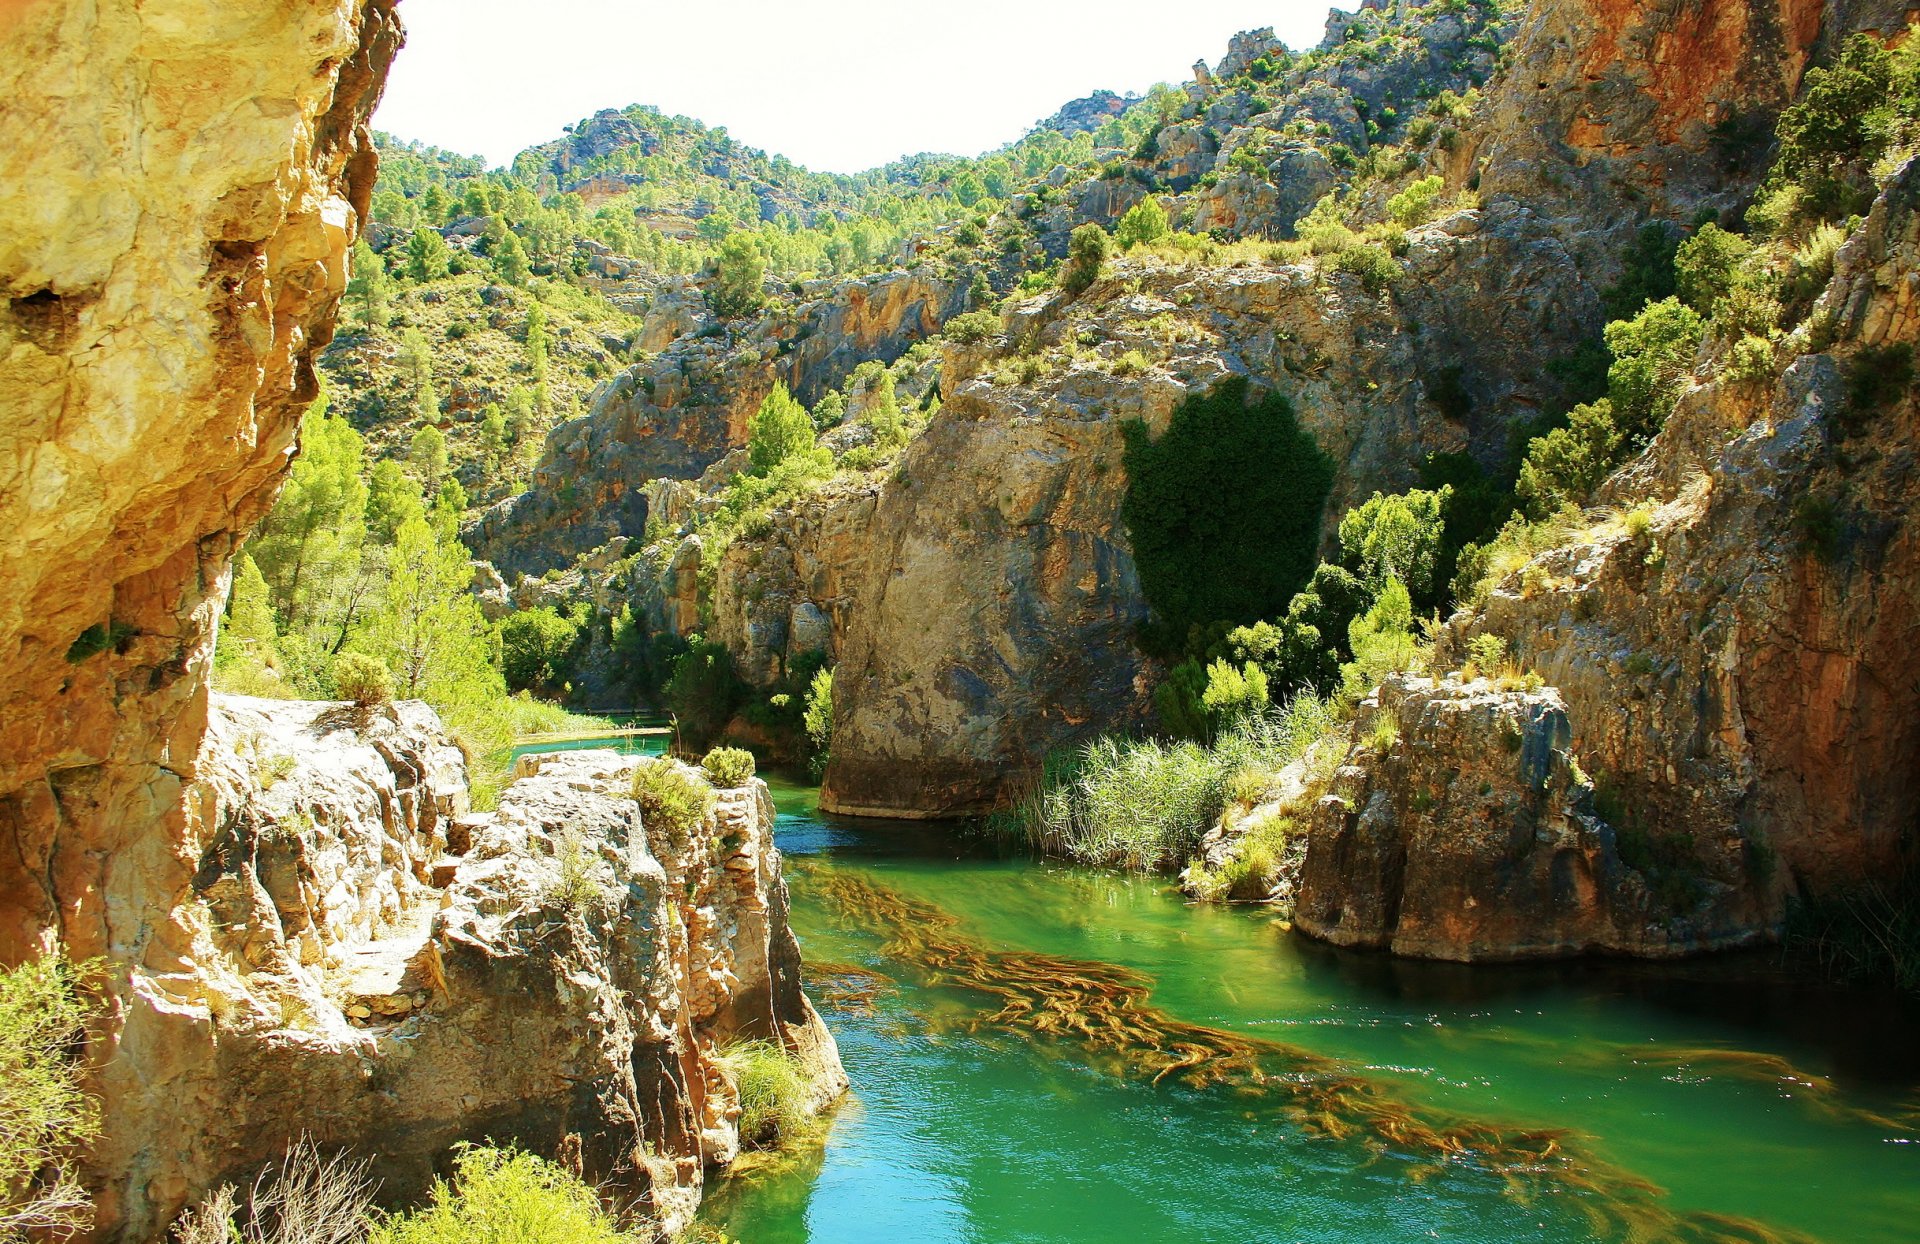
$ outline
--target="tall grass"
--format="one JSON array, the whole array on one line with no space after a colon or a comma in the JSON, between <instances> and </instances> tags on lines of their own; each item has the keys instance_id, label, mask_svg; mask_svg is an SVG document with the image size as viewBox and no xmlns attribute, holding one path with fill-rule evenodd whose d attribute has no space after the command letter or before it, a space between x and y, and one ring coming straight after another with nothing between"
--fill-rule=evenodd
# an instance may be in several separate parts
<instances>
[{"instance_id":1,"label":"tall grass","mask_svg":"<svg viewBox=\"0 0 1920 1244\"><path fill-rule=\"evenodd\" d=\"M1789 909L1785 940L1788 951L1813 964L1822 974L1837 980L1883 983L1908 992L1920 992L1920 856L1911 852L1902 866L1850 890L1823 895L1808 895L1794 902Z\"/></svg>"},{"instance_id":2,"label":"tall grass","mask_svg":"<svg viewBox=\"0 0 1920 1244\"><path fill-rule=\"evenodd\" d=\"M775 1044L764 1040L734 1043L722 1052L722 1060L735 1079L740 1099L739 1138L743 1147L771 1147L789 1143L809 1127L811 1088L797 1059Z\"/></svg>"},{"instance_id":3,"label":"tall grass","mask_svg":"<svg viewBox=\"0 0 1920 1244\"><path fill-rule=\"evenodd\" d=\"M73 1174L75 1152L98 1133L98 1105L82 1091L80 1058L86 1022L92 1009L81 990L81 977L86 970L51 952L0 973L0 1240L67 1236L91 1223L91 1202Z\"/></svg>"},{"instance_id":4,"label":"tall grass","mask_svg":"<svg viewBox=\"0 0 1920 1244\"><path fill-rule=\"evenodd\" d=\"M1103 738L1068 756L1050 758L1041 782L1017 814L1028 837L1040 850L1087 864L1144 871L1172 871L1185 862L1234 796L1263 782L1305 751L1338 722L1335 705L1309 694L1298 697L1282 711L1246 718L1224 731L1211 746L1188 742Z\"/></svg>"}]
</instances>

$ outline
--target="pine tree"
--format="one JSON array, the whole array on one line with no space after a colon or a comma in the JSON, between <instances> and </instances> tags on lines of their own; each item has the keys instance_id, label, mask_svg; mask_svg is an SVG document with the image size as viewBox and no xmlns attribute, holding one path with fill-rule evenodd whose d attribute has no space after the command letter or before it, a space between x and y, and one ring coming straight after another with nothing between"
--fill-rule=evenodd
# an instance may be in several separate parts
<instances>
[{"instance_id":1,"label":"pine tree","mask_svg":"<svg viewBox=\"0 0 1920 1244\"><path fill-rule=\"evenodd\" d=\"M519 286L525 283L529 274L529 263L526 249L516 234L507 230L492 251L492 260L501 280L509 284Z\"/></svg>"},{"instance_id":2,"label":"pine tree","mask_svg":"<svg viewBox=\"0 0 1920 1244\"><path fill-rule=\"evenodd\" d=\"M362 327L371 330L385 329L390 321L390 283L382 258L363 240L355 242L352 254L352 276L347 291L359 308Z\"/></svg>"},{"instance_id":3,"label":"pine tree","mask_svg":"<svg viewBox=\"0 0 1920 1244\"><path fill-rule=\"evenodd\" d=\"M430 424L415 432L410 444L409 459L421 481L423 494L433 495L438 493L449 466L449 455L445 436L434 426Z\"/></svg>"},{"instance_id":4,"label":"pine tree","mask_svg":"<svg viewBox=\"0 0 1920 1244\"><path fill-rule=\"evenodd\" d=\"M344 418L329 414L324 396L308 414L301 433L301 451L278 500L249 543L248 549L269 587L271 600L289 632L301 630L358 562L365 529L368 489L363 479L365 442Z\"/></svg>"},{"instance_id":5,"label":"pine tree","mask_svg":"<svg viewBox=\"0 0 1920 1244\"><path fill-rule=\"evenodd\" d=\"M447 275L450 267L450 258L447 244L439 232L431 227L423 226L414 230L407 244L408 274L415 282L425 282L438 279Z\"/></svg>"},{"instance_id":6,"label":"pine tree","mask_svg":"<svg viewBox=\"0 0 1920 1244\"><path fill-rule=\"evenodd\" d=\"M413 519L424 519L425 509L418 486L409 478L398 462L391 459L382 459L371 469L366 513L368 533L382 545L393 545L400 528Z\"/></svg>"},{"instance_id":7,"label":"pine tree","mask_svg":"<svg viewBox=\"0 0 1920 1244\"><path fill-rule=\"evenodd\" d=\"M785 383L776 381L774 388L762 402L751 424L749 439L750 470L753 474L763 476L788 459L810 451L814 446L814 423L806 408L793 398Z\"/></svg>"},{"instance_id":8,"label":"pine tree","mask_svg":"<svg viewBox=\"0 0 1920 1244\"><path fill-rule=\"evenodd\" d=\"M278 635L267 582L253 557L244 552L235 568L225 627L218 646L219 664L224 666L239 658L271 663L275 659Z\"/></svg>"},{"instance_id":9,"label":"pine tree","mask_svg":"<svg viewBox=\"0 0 1920 1244\"><path fill-rule=\"evenodd\" d=\"M396 533L385 598L373 619L367 642L371 652L394 672L397 696L424 699L443 711L485 704L504 696L504 685L494 662L492 632L468 588L473 572L465 548L420 517L409 518Z\"/></svg>"},{"instance_id":10,"label":"pine tree","mask_svg":"<svg viewBox=\"0 0 1920 1244\"><path fill-rule=\"evenodd\" d=\"M752 239L743 233L731 235L722 246L714 274L707 291L709 305L715 315L723 319L739 318L757 312L765 303L764 289L765 261Z\"/></svg>"}]
</instances>

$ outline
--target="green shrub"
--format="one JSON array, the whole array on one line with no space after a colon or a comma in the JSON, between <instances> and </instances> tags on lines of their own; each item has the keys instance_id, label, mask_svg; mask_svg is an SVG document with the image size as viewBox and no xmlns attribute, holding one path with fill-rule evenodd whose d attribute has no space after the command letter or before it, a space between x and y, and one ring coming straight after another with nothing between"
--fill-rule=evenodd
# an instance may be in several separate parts
<instances>
[{"instance_id":1,"label":"green shrub","mask_svg":"<svg viewBox=\"0 0 1920 1244\"><path fill-rule=\"evenodd\" d=\"M1129 349L1113 362L1112 371L1116 377L1129 377L1141 375L1151 369L1152 363L1139 349Z\"/></svg>"},{"instance_id":2,"label":"green shrub","mask_svg":"<svg viewBox=\"0 0 1920 1244\"><path fill-rule=\"evenodd\" d=\"M1541 519L1569 505L1583 505L1623 458L1625 437L1614 419L1611 401L1602 397L1598 402L1578 406L1568 415L1568 424L1532 440L1515 486L1516 495L1527 514Z\"/></svg>"},{"instance_id":3,"label":"green shrub","mask_svg":"<svg viewBox=\"0 0 1920 1244\"><path fill-rule=\"evenodd\" d=\"M1402 268L1384 248L1371 243L1360 243L1340 252L1333 257L1333 269L1358 276L1367 290L1375 294L1379 294L1404 275Z\"/></svg>"},{"instance_id":4,"label":"green shrub","mask_svg":"<svg viewBox=\"0 0 1920 1244\"><path fill-rule=\"evenodd\" d=\"M638 1238L620 1231L592 1188L575 1175L552 1162L523 1152L478 1147L461 1149L456 1156L454 1179L435 1183L430 1204L423 1209L390 1217L374 1224L367 1244L638 1244Z\"/></svg>"},{"instance_id":5,"label":"green shrub","mask_svg":"<svg viewBox=\"0 0 1920 1244\"><path fill-rule=\"evenodd\" d=\"M752 753L744 749L729 747L717 747L707 752L701 763L701 768L715 787L723 789L745 788L753 779L756 771L755 759Z\"/></svg>"},{"instance_id":6,"label":"green shrub","mask_svg":"<svg viewBox=\"0 0 1920 1244\"><path fill-rule=\"evenodd\" d=\"M719 735L740 703L742 688L733 671L731 657L725 647L696 634L689 637L686 649L673 659L671 673L663 689L663 698L674 715L682 744L692 747L703 746Z\"/></svg>"},{"instance_id":7,"label":"green shrub","mask_svg":"<svg viewBox=\"0 0 1920 1244\"><path fill-rule=\"evenodd\" d=\"M1389 199L1387 209L1389 216L1404 228L1412 228L1426 222L1431 216L1434 207L1445 184L1443 177L1432 175L1414 182L1403 191Z\"/></svg>"},{"instance_id":8,"label":"green shrub","mask_svg":"<svg viewBox=\"0 0 1920 1244\"><path fill-rule=\"evenodd\" d=\"M1279 615L1313 570L1323 504L1332 484L1333 462L1298 425L1287 399L1272 392L1249 404L1246 379L1235 377L1177 407L1166 432L1154 441L1140 421L1125 425L1125 463L1130 485L1122 509L1146 596L1163 626L1182 636L1192 626L1224 621L1240 625Z\"/></svg>"},{"instance_id":9,"label":"green shrub","mask_svg":"<svg viewBox=\"0 0 1920 1244\"><path fill-rule=\"evenodd\" d=\"M1087 224L1076 228L1070 236L1067 260L1061 271L1059 285L1070 296L1076 297L1098 280L1106 263L1112 252L1113 240L1106 230L1096 224Z\"/></svg>"},{"instance_id":10,"label":"green shrub","mask_svg":"<svg viewBox=\"0 0 1920 1244\"><path fill-rule=\"evenodd\" d=\"M1467 645L1468 659L1480 672L1491 673L1497 672L1507 655L1507 642L1498 635L1484 633L1474 637Z\"/></svg>"},{"instance_id":11,"label":"green shrub","mask_svg":"<svg viewBox=\"0 0 1920 1244\"><path fill-rule=\"evenodd\" d=\"M1377 593L1389 579L1397 579L1405 585L1420 612L1437 607L1446 588L1439 573L1444 534L1443 512L1451 496L1451 489L1443 486L1439 491L1414 490L1390 496L1377 492L1368 500L1342 517L1338 530L1342 565Z\"/></svg>"},{"instance_id":12,"label":"green shrub","mask_svg":"<svg viewBox=\"0 0 1920 1244\"><path fill-rule=\"evenodd\" d=\"M375 657L356 652L345 652L335 659L333 673L336 693L339 697L364 707L376 706L391 701L394 689L392 676L386 665Z\"/></svg>"},{"instance_id":13,"label":"green shrub","mask_svg":"<svg viewBox=\"0 0 1920 1244\"><path fill-rule=\"evenodd\" d=\"M733 1076L740 1099L739 1135L742 1147L775 1147L792 1141L806 1132L812 1121L808 1111L812 1091L797 1059L772 1042L751 1041L732 1044L721 1051L721 1060Z\"/></svg>"},{"instance_id":14,"label":"green shrub","mask_svg":"<svg viewBox=\"0 0 1920 1244\"><path fill-rule=\"evenodd\" d=\"M0 972L0 1238L10 1241L63 1235L90 1225L92 1202L74 1178L75 1153L98 1134L98 1105L81 1090L81 1059L89 1008L80 991L81 970L54 952Z\"/></svg>"},{"instance_id":15,"label":"green shrub","mask_svg":"<svg viewBox=\"0 0 1920 1244\"><path fill-rule=\"evenodd\" d=\"M810 773L816 782L822 779L830 759L833 730L833 669L823 668L816 672L806 693L803 721L808 743Z\"/></svg>"},{"instance_id":16,"label":"green shrub","mask_svg":"<svg viewBox=\"0 0 1920 1244\"><path fill-rule=\"evenodd\" d=\"M1850 432L1857 431L1875 416L1892 407L1910 392L1914 379L1914 353L1911 343L1897 342L1886 345L1865 347L1857 351L1845 364L1846 402L1845 418Z\"/></svg>"},{"instance_id":17,"label":"green shrub","mask_svg":"<svg viewBox=\"0 0 1920 1244\"><path fill-rule=\"evenodd\" d=\"M1168 216L1164 208L1155 197L1149 195L1125 214L1116 228L1115 239L1122 250L1129 250L1138 245L1155 243L1167 237L1171 230Z\"/></svg>"},{"instance_id":18,"label":"green shrub","mask_svg":"<svg viewBox=\"0 0 1920 1244\"><path fill-rule=\"evenodd\" d=\"M1753 249L1747 240L1709 223L1702 226L1698 233L1678 247L1674 261L1676 291L1681 301L1704 316L1711 316L1731 291Z\"/></svg>"},{"instance_id":19,"label":"green shrub","mask_svg":"<svg viewBox=\"0 0 1920 1244\"><path fill-rule=\"evenodd\" d=\"M949 340L963 344L979 344L997 337L1001 331L1001 317L995 312L983 309L970 311L954 317L947 322L942 331Z\"/></svg>"},{"instance_id":20,"label":"green shrub","mask_svg":"<svg viewBox=\"0 0 1920 1244\"><path fill-rule=\"evenodd\" d=\"M1202 704L1216 722L1230 725L1251 716L1263 714L1270 706L1268 683L1264 672L1259 665L1251 661L1237 667L1224 660L1217 660L1208 667L1206 688L1202 695Z\"/></svg>"},{"instance_id":21,"label":"green shrub","mask_svg":"<svg viewBox=\"0 0 1920 1244\"><path fill-rule=\"evenodd\" d=\"M715 802L712 787L676 762L662 758L643 765L636 771L633 792L646 827L662 829L675 846L684 845L696 830L700 829L713 810Z\"/></svg>"}]
</instances>

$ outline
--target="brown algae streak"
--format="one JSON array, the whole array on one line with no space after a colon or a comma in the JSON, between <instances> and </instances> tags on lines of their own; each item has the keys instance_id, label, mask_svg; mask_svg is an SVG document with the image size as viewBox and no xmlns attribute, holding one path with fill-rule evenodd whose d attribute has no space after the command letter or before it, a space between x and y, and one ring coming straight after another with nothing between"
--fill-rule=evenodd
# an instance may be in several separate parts
<instances>
[{"instance_id":1,"label":"brown algae streak","mask_svg":"<svg viewBox=\"0 0 1920 1244\"><path fill-rule=\"evenodd\" d=\"M1151 980L1122 966L1030 952L995 950L959 931L956 917L930 902L913 898L857 874L817 866L804 869L807 887L854 924L884 934L883 955L926 972L934 984L950 984L989 996L997 1006L972 1018L968 1028L1053 1037L1079 1045L1093 1067L1115 1077L1161 1083L1170 1079L1196 1090L1218 1089L1267 1103L1307 1135L1362 1145L1373 1160L1394 1159L1409 1163L1409 1178L1417 1183L1452 1167L1483 1171L1499 1179L1506 1194L1526 1203L1542 1196L1573 1196L1598 1238L1634 1241L1741 1241L1750 1244L1812 1244L1808 1237L1717 1214L1675 1212L1662 1205L1660 1188L1580 1151L1578 1135L1568 1129L1514 1127L1442 1114L1403 1100L1382 1082L1360 1076L1335 1060L1297 1046L1183 1022L1150 1004ZM837 963L818 970L825 979L860 979L872 974ZM871 991L859 1001L871 1007Z\"/></svg>"}]
</instances>

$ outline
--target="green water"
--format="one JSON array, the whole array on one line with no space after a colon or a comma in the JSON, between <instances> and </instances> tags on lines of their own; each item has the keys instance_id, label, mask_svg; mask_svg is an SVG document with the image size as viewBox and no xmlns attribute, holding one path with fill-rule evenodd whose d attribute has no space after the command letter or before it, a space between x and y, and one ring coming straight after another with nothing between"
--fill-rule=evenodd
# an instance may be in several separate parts
<instances>
[{"instance_id":1,"label":"green water","mask_svg":"<svg viewBox=\"0 0 1920 1244\"><path fill-rule=\"evenodd\" d=\"M522 755L547 754L578 750L612 750L628 755L660 755L666 752L670 738L665 735L644 735L572 740L551 743L518 745L513 748L508 761L509 769ZM600 716L611 726L618 728L662 726L669 724L666 718L646 716L605 714Z\"/></svg>"},{"instance_id":2,"label":"green water","mask_svg":"<svg viewBox=\"0 0 1920 1244\"><path fill-rule=\"evenodd\" d=\"M807 789L776 784L780 842L789 859L794 924L810 962L864 964L886 981L870 1004L824 1005L854 1087L822 1144L768 1170L720 1182L704 1217L746 1244L898 1242L1509 1241L1812 1239L1836 1243L1920 1239L1920 1135L1893 1121L1915 1105L1920 1017L1897 1001L1770 980L1770 964L1463 969L1335 953L1288 935L1260 912L1187 907L1161 883L1039 863L973 858L937 830L831 821L817 814ZM1505 1182L1468 1155L1435 1165L1377 1138L1318 1135L1242 1084L1196 1089L1132 1074L1070 1040L975 1025L999 1004L880 949L896 934L823 897L834 877L855 877L951 913L954 933L992 948L1123 965L1151 981L1151 1006L1181 1021L1325 1054L1421 1116L1572 1130L1573 1168L1611 1171L1600 1189L1549 1177ZM1634 1177L1653 1186L1637 1228L1616 1212L1613 1188ZM1717 1058L1715 1050L1772 1056L1770 1062Z\"/></svg>"}]
</instances>

